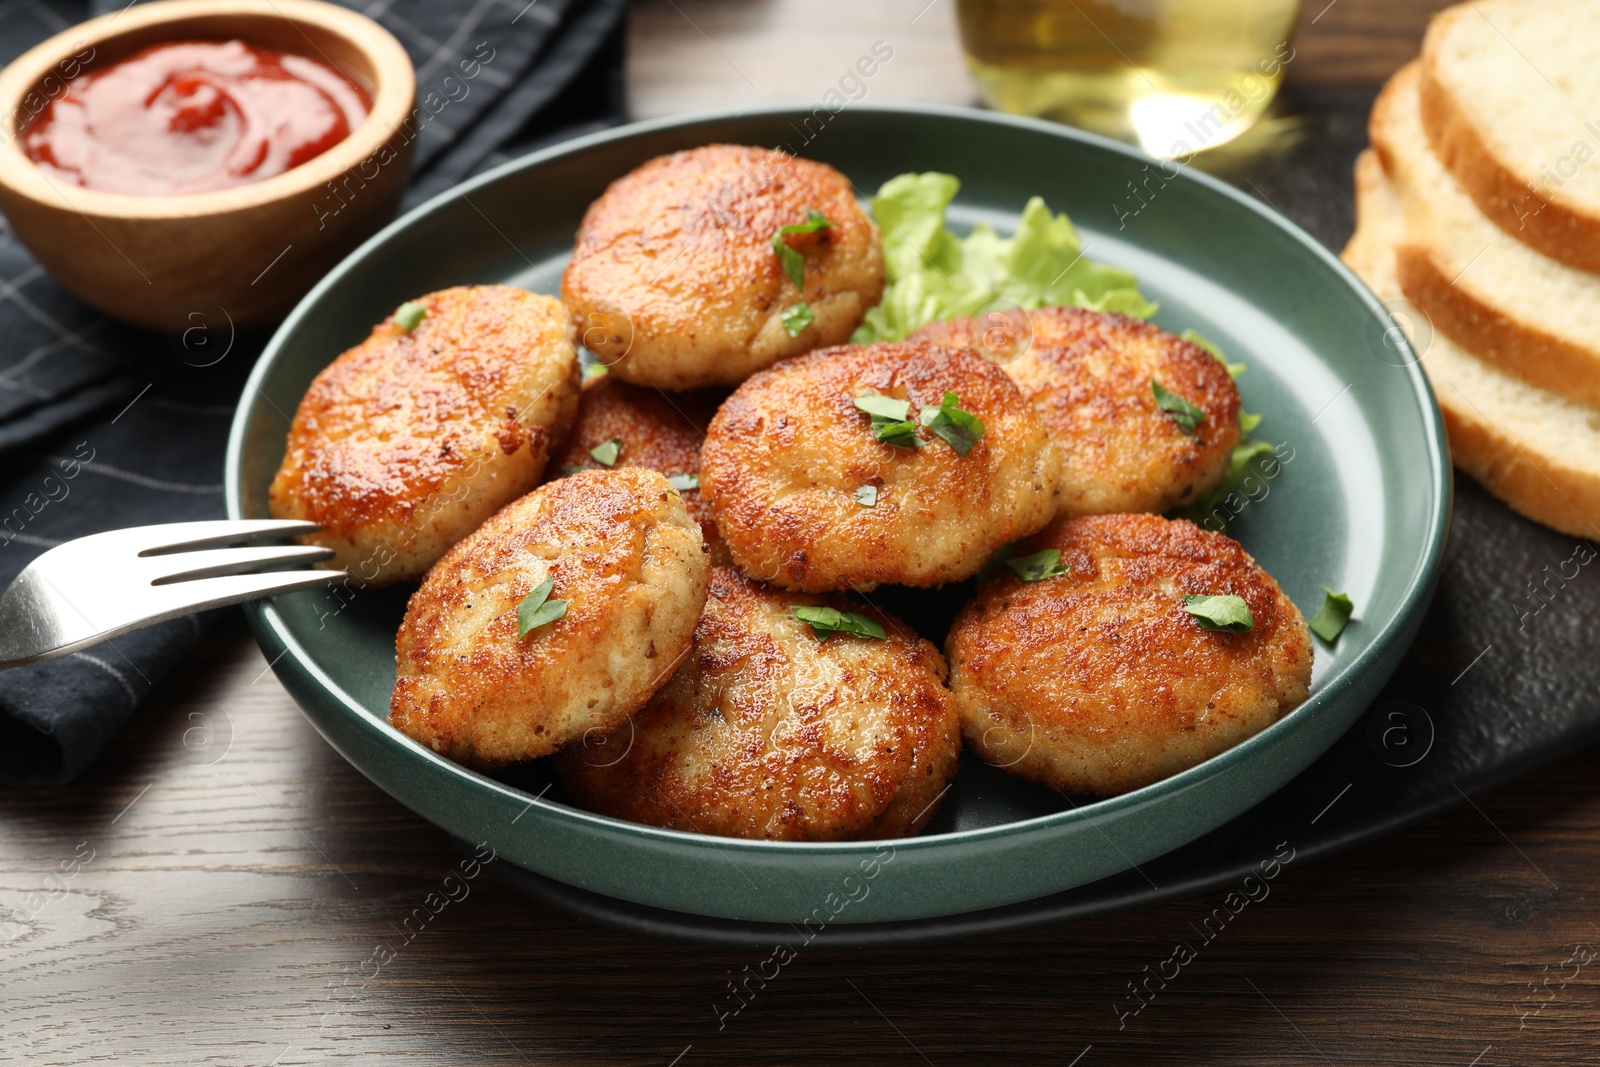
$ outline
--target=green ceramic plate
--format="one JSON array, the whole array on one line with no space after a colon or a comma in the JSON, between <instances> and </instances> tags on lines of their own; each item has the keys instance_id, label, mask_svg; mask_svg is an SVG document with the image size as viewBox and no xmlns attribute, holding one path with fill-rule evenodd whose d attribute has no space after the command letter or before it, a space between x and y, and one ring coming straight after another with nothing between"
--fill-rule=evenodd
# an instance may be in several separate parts
<instances>
[{"instance_id":1,"label":"green ceramic plate","mask_svg":"<svg viewBox=\"0 0 1600 1067\"><path fill-rule=\"evenodd\" d=\"M575 141L509 164L417 209L366 243L309 293L272 340L242 397L227 456L227 501L232 517L264 517L268 482L281 459L289 417L314 374L408 296L461 283L504 282L554 294L581 214L610 181L657 154L715 142L781 145L839 168L865 193L900 171L941 170L963 179L951 223L990 221L1006 232L1031 194L1070 214L1085 236L1090 256L1135 270L1168 329L1196 328L1250 368L1239 382L1247 409L1266 416L1256 436L1284 445L1277 476L1262 480L1231 529L1309 616L1321 604L1323 584L1351 594L1357 617L1333 649L1319 643L1312 699L1263 733L1203 765L1118 799L1077 803L968 761L934 825L921 837L889 843L809 844L749 842L666 831L596 816L557 801L536 767L520 779L497 780L455 765L397 733L386 724L397 630L407 591L295 594L253 606L250 618L268 659L319 730L355 766L401 802L460 839L488 842L505 861L582 888L657 907L725 918L820 923L887 921L960 913L1045 895L1120 871L1206 833L1275 791L1342 735L1377 693L1412 640L1432 591L1449 519L1446 441L1428 385L1382 307L1329 253L1282 218L1220 183L1189 171L1168 179L1131 149L1060 127L972 111L851 107L842 112L750 111L638 125Z\"/></svg>"}]
</instances>

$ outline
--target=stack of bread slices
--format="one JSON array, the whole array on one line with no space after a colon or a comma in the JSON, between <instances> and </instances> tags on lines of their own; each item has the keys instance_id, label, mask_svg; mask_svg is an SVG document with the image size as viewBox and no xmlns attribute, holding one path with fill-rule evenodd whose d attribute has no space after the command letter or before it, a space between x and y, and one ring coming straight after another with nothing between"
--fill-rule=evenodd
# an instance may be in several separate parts
<instances>
[{"instance_id":1,"label":"stack of bread slices","mask_svg":"<svg viewBox=\"0 0 1600 1067\"><path fill-rule=\"evenodd\" d=\"M1571 534L1600 538L1600 272L1600 43L1586 35L1600 20L1600 0L1478 0L1441 12L1430 25L1420 58L1399 71L1381 92L1369 120L1371 145L1356 163L1357 229L1342 257L1395 312L1421 357L1444 413L1455 463L1522 514Z\"/></svg>"}]
</instances>

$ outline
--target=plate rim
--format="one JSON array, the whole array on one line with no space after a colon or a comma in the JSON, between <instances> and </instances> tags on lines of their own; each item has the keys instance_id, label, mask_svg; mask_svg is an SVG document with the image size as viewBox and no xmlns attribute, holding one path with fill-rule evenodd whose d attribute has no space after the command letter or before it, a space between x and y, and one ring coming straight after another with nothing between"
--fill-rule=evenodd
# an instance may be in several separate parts
<instances>
[{"instance_id":1,"label":"plate rim","mask_svg":"<svg viewBox=\"0 0 1600 1067\"><path fill-rule=\"evenodd\" d=\"M538 796L467 768L406 737L372 714L319 668L269 599L244 605L251 629L276 671L297 670L352 717L360 730L382 744L398 744L445 774L540 809L543 815L580 828L641 837L663 845L805 856L857 858L871 856L887 842L899 850L922 852L1051 830L1120 813L1229 770L1290 728L1297 717L1315 713L1345 690L1362 683L1402 630L1414 629L1429 602L1441 571L1453 500L1445 427L1433 390L1411 345L1400 335L1408 361L1401 366L1419 410L1427 440L1427 474L1433 497L1423 552L1410 573L1397 607L1339 676L1268 727L1204 762L1131 792L1060 811L996 825L907 838L825 842L761 841L671 830L609 817ZM395 219L350 253L316 283L285 318L262 351L245 384L231 424L225 457L224 495L228 518L243 518L241 473L253 398L302 320L372 249L451 204L513 174L604 145L662 131L747 119L810 116L813 110L793 103L708 110L627 124L564 141L508 161L432 197ZM992 125L1071 141L1142 164L1153 160L1133 147L1099 135L1053 123L977 109L907 103L847 105L856 114L912 115ZM1209 174L1181 165L1181 177L1244 208L1287 235L1333 271L1380 322L1394 322L1384 304L1335 254L1286 216Z\"/></svg>"}]
</instances>

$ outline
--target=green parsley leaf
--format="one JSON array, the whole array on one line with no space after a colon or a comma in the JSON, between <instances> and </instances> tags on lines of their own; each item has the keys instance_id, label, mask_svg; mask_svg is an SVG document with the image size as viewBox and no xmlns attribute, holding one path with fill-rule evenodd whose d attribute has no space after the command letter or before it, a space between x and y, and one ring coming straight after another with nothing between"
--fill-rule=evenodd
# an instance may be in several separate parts
<instances>
[{"instance_id":1,"label":"green parsley leaf","mask_svg":"<svg viewBox=\"0 0 1600 1067\"><path fill-rule=\"evenodd\" d=\"M408 333L414 330L426 315L427 311L426 307L419 303L408 301L401 304L394 313L393 317L396 324Z\"/></svg>"},{"instance_id":2,"label":"green parsley leaf","mask_svg":"<svg viewBox=\"0 0 1600 1067\"><path fill-rule=\"evenodd\" d=\"M613 467L617 463L623 443L621 438L612 438L589 450L590 456L605 467Z\"/></svg>"},{"instance_id":3,"label":"green parsley leaf","mask_svg":"<svg viewBox=\"0 0 1600 1067\"><path fill-rule=\"evenodd\" d=\"M1253 618L1248 606L1242 598L1232 595L1189 595L1184 598L1184 610L1196 618L1199 625L1204 629L1240 633L1250 631L1253 627Z\"/></svg>"},{"instance_id":4,"label":"green parsley leaf","mask_svg":"<svg viewBox=\"0 0 1600 1067\"><path fill-rule=\"evenodd\" d=\"M776 236L784 236L790 234L809 234L832 226L831 222L821 213L813 209L807 209L805 223L787 225L776 231Z\"/></svg>"},{"instance_id":5,"label":"green parsley leaf","mask_svg":"<svg viewBox=\"0 0 1600 1067\"><path fill-rule=\"evenodd\" d=\"M985 427L979 419L959 407L959 399L955 393L945 391L939 407L925 406L920 413L920 420L922 424L947 442L964 458L984 433Z\"/></svg>"},{"instance_id":6,"label":"green parsley leaf","mask_svg":"<svg viewBox=\"0 0 1600 1067\"><path fill-rule=\"evenodd\" d=\"M1262 420L1262 415L1258 414L1247 413L1241 409L1239 413L1238 421L1242 434L1248 434L1257 428L1260 424Z\"/></svg>"},{"instance_id":7,"label":"green parsley leaf","mask_svg":"<svg viewBox=\"0 0 1600 1067\"><path fill-rule=\"evenodd\" d=\"M814 322L814 315L806 302L802 301L785 310L779 318L789 336L796 337Z\"/></svg>"},{"instance_id":8,"label":"green parsley leaf","mask_svg":"<svg viewBox=\"0 0 1600 1067\"><path fill-rule=\"evenodd\" d=\"M681 492L699 488L699 473L684 473L669 476L668 480L672 488Z\"/></svg>"},{"instance_id":9,"label":"green parsley leaf","mask_svg":"<svg viewBox=\"0 0 1600 1067\"><path fill-rule=\"evenodd\" d=\"M917 433L916 425L913 421L881 422L874 420L872 427L876 440L897 447L916 449L921 447L922 442Z\"/></svg>"},{"instance_id":10,"label":"green parsley leaf","mask_svg":"<svg viewBox=\"0 0 1600 1067\"><path fill-rule=\"evenodd\" d=\"M858 504L867 507L875 507L877 503L879 490L876 486L864 485L856 489L855 498Z\"/></svg>"},{"instance_id":11,"label":"green parsley leaf","mask_svg":"<svg viewBox=\"0 0 1600 1067\"><path fill-rule=\"evenodd\" d=\"M887 421L905 421L909 416L910 402L891 397L874 394L865 394L854 398L854 406L876 419L881 418Z\"/></svg>"},{"instance_id":12,"label":"green parsley leaf","mask_svg":"<svg viewBox=\"0 0 1600 1067\"><path fill-rule=\"evenodd\" d=\"M1193 434L1204 419L1204 411L1183 398L1165 388L1152 377L1150 385L1158 407L1170 415L1185 433Z\"/></svg>"},{"instance_id":13,"label":"green parsley leaf","mask_svg":"<svg viewBox=\"0 0 1600 1067\"><path fill-rule=\"evenodd\" d=\"M816 637L824 641L835 632L845 633L855 637L882 639L886 636L882 627L871 618L852 612L842 612L831 607L817 606L791 605L791 616L810 625Z\"/></svg>"},{"instance_id":14,"label":"green parsley leaf","mask_svg":"<svg viewBox=\"0 0 1600 1067\"><path fill-rule=\"evenodd\" d=\"M1028 582L1036 582L1070 573L1069 569L1061 564L1059 551L1052 547L1027 556L1006 558L1004 562L1021 580Z\"/></svg>"},{"instance_id":15,"label":"green parsley leaf","mask_svg":"<svg viewBox=\"0 0 1600 1067\"><path fill-rule=\"evenodd\" d=\"M553 588L553 579L547 577L535 586L517 606L518 638L522 638L535 629L561 618L566 614L568 602L560 599L552 600L547 599Z\"/></svg>"},{"instance_id":16,"label":"green parsley leaf","mask_svg":"<svg viewBox=\"0 0 1600 1067\"><path fill-rule=\"evenodd\" d=\"M803 291L803 280L804 262L803 257L786 243L779 234L775 233L772 238L772 245L779 259L781 266L797 290Z\"/></svg>"},{"instance_id":17,"label":"green parsley leaf","mask_svg":"<svg viewBox=\"0 0 1600 1067\"><path fill-rule=\"evenodd\" d=\"M871 417L871 427L875 439L881 442L901 447L915 448L921 445L914 422L909 420L910 402L873 394L868 394L854 398L854 406Z\"/></svg>"},{"instance_id":18,"label":"green parsley leaf","mask_svg":"<svg viewBox=\"0 0 1600 1067\"><path fill-rule=\"evenodd\" d=\"M1325 598L1321 607L1308 625L1312 632L1329 644L1335 642L1347 625L1353 612L1353 603L1347 594L1335 592L1324 585Z\"/></svg>"},{"instance_id":19,"label":"green parsley leaf","mask_svg":"<svg viewBox=\"0 0 1600 1067\"><path fill-rule=\"evenodd\" d=\"M804 258L783 239L786 235L813 233L825 228L831 227L832 223L819 212L807 208L805 223L787 225L774 232L771 238L771 244L785 272L797 289L803 290L803 276ZM797 331L791 331L791 336L796 335Z\"/></svg>"}]
</instances>

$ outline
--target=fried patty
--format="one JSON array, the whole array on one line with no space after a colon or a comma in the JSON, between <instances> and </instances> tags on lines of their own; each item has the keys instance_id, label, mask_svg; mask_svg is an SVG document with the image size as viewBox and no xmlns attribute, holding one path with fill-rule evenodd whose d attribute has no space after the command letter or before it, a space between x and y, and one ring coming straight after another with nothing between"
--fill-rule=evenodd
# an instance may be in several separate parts
<instances>
[{"instance_id":1,"label":"fried patty","mask_svg":"<svg viewBox=\"0 0 1600 1067\"><path fill-rule=\"evenodd\" d=\"M1007 569L986 584L959 616L947 639L953 686L967 742L989 763L1071 794L1117 795L1197 765L1260 731L1307 698L1314 652L1301 613L1237 542L1188 522L1149 515L1107 515L1059 521L1018 547L1017 556L1055 548L1067 574L1025 583ZM1240 596L1247 604L1255 624L1244 634L1204 629L1183 605L1186 594Z\"/></svg>"},{"instance_id":2,"label":"fried patty","mask_svg":"<svg viewBox=\"0 0 1600 1067\"><path fill-rule=\"evenodd\" d=\"M1056 511L1060 456L1027 402L1003 372L971 351L912 342L829 348L778 365L751 377L719 408L702 449L702 487L732 557L750 576L798 591L869 590L881 583L936 587L975 574L998 548L1044 526ZM938 407L947 391L984 425L982 435L964 456L925 425L916 430L921 447L900 447L876 439L870 416L854 406L857 397L872 395L908 401L913 421L924 407ZM867 507L860 495L865 488L874 502Z\"/></svg>"},{"instance_id":3,"label":"fried patty","mask_svg":"<svg viewBox=\"0 0 1600 1067\"><path fill-rule=\"evenodd\" d=\"M994 352L1065 452L1058 517L1135 512L1164 512L1194 501L1220 484L1239 436L1239 394L1224 364L1205 349L1146 322L1122 314L1057 307L1029 311L1025 324L968 319L928 323L912 337L942 344L967 345ZM1156 403L1152 380L1205 413L1191 433ZM1012 337L1019 327L1032 337Z\"/></svg>"},{"instance_id":4,"label":"fried patty","mask_svg":"<svg viewBox=\"0 0 1600 1067\"><path fill-rule=\"evenodd\" d=\"M603 814L679 830L746 838L819 841L896 837L914 833L930 819L957 764L960 746L959 726L943 659L933 645L855 597L788 594L745 578L732 568L716 568L690 656L646 708L608 737L568 747L556 758L560 780L578 804ZM866 615L883 626L883 640L835 634L823 640L790 613L792 605L825 605Z\"/></svg>"},{"instance_id":5,"label":"fried patty","mask_svg":"<svg viewBox=\"0 0 1600 1067\"><path fill-rule=\"evenodd\" d=\"M501 510L441 558L412 597L396 639L397 679L391 702L391 721L401 732L460 763L492 771L514 761L543 756L591 731L608 734L652 697L687 652L705 599L709 570L699 529L663 476L651 470L584 471L542 487ZM565 614L519 636L518 606L547 578L554 583L546 602L565 601Z\"/></svg>"},{"instance_id":6,"label":"fried patty","mask_svg":"<svg viewBox=\"0 0 1600 1067\"><path fill-rule=\"evenodd\" d=\"M501 507L536 486L551 448L571 421L578 404L579 372L571 321L559 301L507 286L470 286L442 290L416 299L426 315L409 331L392 316L379 323L365 341L339 356L316 377L300 403L289 432L285 457L269 489L271 516L318 521L323 530L304 539L335 550L332 566L345 568L359 582L373 586L420 577L443 553Z\"/></svg>"},{"instance_id":7,"label":"fried patty","mask_svg":"<svg viewBox=\"0 0 1600 1067\"><path fill-rule=\"evenodd\" d=\"M561 477L575 470L606 467L592 452L599 448L603 457L610 458L607 442L618 442L613 466L646 468L669 476L699 474L701 444L722 394L705 391L667 395L655 389L627 384L606 373L590 380L581 391L576 421L548 465L547 477ZM678 488L690 515L700 524L707 543L717 552L716 527L703 493L697 488Z\"/></svg>"},{"instance_id":8,"label":"fried patty","mask_svg":"<svg viewBox=\"0 0 1600 1067\"><path fill-rule=\"evenodd\" d=\"M562 295L577 322L582 341L623 381L673 390L733 384L783 358L844 341L881 297L884 280L881 241L872 219L859 207L849 180L829 166L768 149L730 145L711 145L652 159L611 184L586 212L562 284ZM807 222L807 211L820 212L832 225L814 233L789 235L783 240L803 258L803 289L795 288L770 242L780 227ZM803 301L814 320L793 337L784 326L782 314Z\"/></svg>"}]
</instances>

